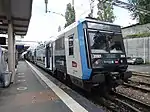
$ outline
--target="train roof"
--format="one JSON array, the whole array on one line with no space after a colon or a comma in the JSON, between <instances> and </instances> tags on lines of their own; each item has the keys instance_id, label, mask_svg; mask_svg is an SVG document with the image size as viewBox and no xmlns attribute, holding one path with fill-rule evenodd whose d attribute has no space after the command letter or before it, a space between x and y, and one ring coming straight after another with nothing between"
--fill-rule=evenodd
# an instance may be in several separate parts
<instances>
[{"instance_id":1,"label":"train roof","mask_svg":"<svg viewBox=\"0 0 150 112\"><path fill-rule=\"evenodd\" d=\"M111 25L116 26L120 26L118 25L113 23L101 21L96 19L97 18L87 17L83 19L80 19L79 22L81 23L85 21L94 22L95 22L103 24Z\"/></svg>"},{"instance_id":2,"label":"train roof","mask_svg":"<svg viewBox=\"0 0 150 112\"><path fill-rule=\"evenodd\" d=\"M86 21L88 22L92 22L104 24L108 25L117 26L121 28L120 26L112 23L106 22L101 21L96 19L96 18L87 17L82 19L81 19L73 23L61 31L56 33L58 34L57 35L52 37L54 37L54 40L50 40L45 43L45 44L49 44L52 43L57 39L63 34L73 28L77 26L77 25Z\"/></svg>"},{"instance_id":3,"label":"train roof","mask_svg":"<svg viewBox=\"0 0 150 112\"><path fill-rule=\"evenodd\" d=\"M116 26L120 27L120 26L112 23L106 22L101 21L94 18L87 17L83 19L81 19L73 23L67 27L63 30L59 32L58 31L57 37L65 32L66 32L75 27L79 24L85 22L85 21L90 22L94 22L104 24Z\"/></svg>"}]
</instances>

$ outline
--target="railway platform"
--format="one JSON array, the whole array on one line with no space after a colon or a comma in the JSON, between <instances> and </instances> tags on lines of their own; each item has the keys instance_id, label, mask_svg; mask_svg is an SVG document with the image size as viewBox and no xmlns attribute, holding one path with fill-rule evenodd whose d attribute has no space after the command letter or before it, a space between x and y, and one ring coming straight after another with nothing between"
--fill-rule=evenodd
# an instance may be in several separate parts
<instances>
[{"instance_id":1,"label":"railway platform","mask_svg":"<svg viewBox=\"0 0 150 112\"><path fill-rule=\"evenodd\" d=\"M54 83L48 78L38 69L35 66L28 62L23 61L19 61L18 66L17 73L15 77L15 82L8 88L6 88L0 89L0 112L72 112L70 111L77 112L103 112L103 110L99 107L95 106L94 104L90 103L84 99L81 98L74 94L75 97L78 97L78 101L74 100L74 98L70 95L65 92Z\"/></svg>"}]
</instances>

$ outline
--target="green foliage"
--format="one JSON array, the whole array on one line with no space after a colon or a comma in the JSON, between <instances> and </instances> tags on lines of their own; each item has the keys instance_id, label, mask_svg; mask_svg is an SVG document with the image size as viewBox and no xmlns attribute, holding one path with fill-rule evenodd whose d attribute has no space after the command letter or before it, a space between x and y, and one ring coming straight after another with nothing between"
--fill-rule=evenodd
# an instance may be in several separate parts
<instances>
[{"instance_id":1,"label":"green foliage","mask_svg":"<svg viewBox=\"0 0 150 112\"><path fill-rule=\"evenodd\" d=\"M137 34L127 35L126 38L137 38L150 37L150 32L144 32L146 33L141 33Z\"/></svg>"},{"instance_id":2,"label":"green foliage","mask_svg":"<svg viewBox=\"0 0 150 112\"><path fill-rule=\"evenodd\" d=\"M74 7L72 7L71 3L68 3L67 6L65 14L66 23L65 26L66 27L73 23L74 21L75 23L75 12Z\"/></svg>"},{"instance_id":3,"label":"green foliage","mask_svg":"<svg viewBox=\"0 0 150 112\"><path fill-rule=\"evenodd\" d=\"M97 19L103 21L108 22L112 22L110 23L114 22L115 18L113 11L113 6L111 5L111 1L113 0L98 0L98 2L97 6L98 10L97 15L98 15Z\"/></svg>"},{"instance_id":4,"label":"green foliage","mask_svg":"<svg viewBox=\"0 0 150 112\"><path fill-rule=\"evenodd\" d=\"M138 12L140 11L135 10L131 10L129 11L133 14L130 15L134 18L132 19L137 19L140 24L143 24L150 23L150 14L145 14ZM130 4L132 4L139 8L150 11L150 0L128 0Z\"/></svg>"}]
</instances>

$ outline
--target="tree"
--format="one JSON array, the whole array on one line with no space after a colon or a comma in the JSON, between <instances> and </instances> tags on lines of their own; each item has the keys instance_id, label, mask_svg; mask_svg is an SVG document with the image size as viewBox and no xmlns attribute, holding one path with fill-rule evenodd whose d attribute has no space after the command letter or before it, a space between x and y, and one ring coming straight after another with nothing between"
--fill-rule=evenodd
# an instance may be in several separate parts
<instances>
[{"instance_id":1,"label":"tree","mask_svg":"<svg viewBox=\"0 0 150 112\"><path fill-rule=\"evenodd\" d=\"M74 21L75 23L75 12L74 7L72 7L71 3L68 3L67 6L65 14L66 23L65 26L66 27L73 23Z\"/></svg>"},{"instance_id":2,"label":"tree","mask_svg":"<svg viewBox=\"0 0 150 112\"><path fill-rule=\"evenodd\" d=\"M150 0L128 0L130 4L134 5L136 7L135 10L130 10L130 11L132 14L131 15L133 18L134 21L135 19L141 24L143 24L150 23L150 14L146 14L142 13L136 9L138 9L138 8L150 11Z\"/></svg>"},{"instance_id":3,"label":"tree","mask_svg":"<svg viewBox=\"0 0 150 112\"><path fill-rule=\"evenodd\" d=\"M98 10L97 15L98 15L97 19L102 21L109 22L114 22L115 18L113 11L113 6L111 5L111 1L113 0L98 0L98 2L97 6Z\"/></svg>"}]
</instances>

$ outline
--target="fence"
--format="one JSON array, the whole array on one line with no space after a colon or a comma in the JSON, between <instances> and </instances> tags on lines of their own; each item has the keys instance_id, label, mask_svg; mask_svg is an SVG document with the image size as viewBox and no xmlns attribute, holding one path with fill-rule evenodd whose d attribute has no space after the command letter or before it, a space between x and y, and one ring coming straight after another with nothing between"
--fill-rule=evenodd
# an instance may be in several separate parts
<instances>
[{"instance_id":1,"label":"fence","mask_svg":"<svg viewBox=\"0 0 150 112\"><path fill-rule=\"evenodd\" d=\"M140 38L128 39L124 39L124 43L127 56L131 57L135 56L136 57L142 57L146 63L149 62L150 62L150 37L143 37L145 38Z\"/></svg>"}]
</instances>

